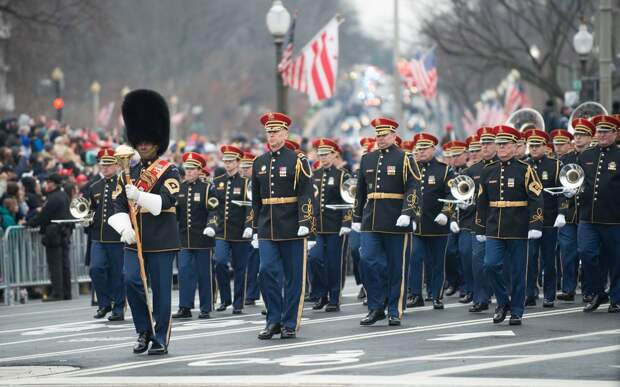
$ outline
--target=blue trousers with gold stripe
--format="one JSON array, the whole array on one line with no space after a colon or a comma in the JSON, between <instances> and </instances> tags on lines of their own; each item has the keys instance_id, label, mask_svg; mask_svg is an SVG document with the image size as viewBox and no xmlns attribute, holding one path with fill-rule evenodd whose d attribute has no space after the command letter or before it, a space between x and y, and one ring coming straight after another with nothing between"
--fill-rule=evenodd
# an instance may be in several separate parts
<instances>
[{"instance_id":1,"label":"blue trousers with gold stripe","mask_svg":"<svg viewBox=\"0 0 620 387\"><path fill-rule=\"evenodd\" d=\"M337 234L317 234L316 239L315 251L309 257L308 265L311 273L312 294L319 298L328 296L330 304L339 305L340 301L340 294L342 279L343 256L344 252L343 248L345 239Z\"/></svg>"},{"instance_id":2,"label":"blue trousers with gold stripe","mask_svg":"<svg viewBox=\"0 0 620 387\"><path fill-rule=\"evenodd\" d=\"M151 319L154 325L154 336L152 340L160 344L167 345L169 341L171 324L172 265L176 251L158 252L147 252L143 253L146 274L150 280L153 302L153 315L149 317L145 288L140 276L137 254L136 250L125 249L124 256L125 281L127 293L127 298L131 311L135 328L137 333L152 332Z\"/></svg>"},{"instance_id":3,"label":"blue trousers with gold stripe","mask_svg":"<svg viewBox=\"0 0 620 387\"><path fill-rule=\"evenodd\" d=\"M373 311L380 311L385 309L387 300L388 315L402 318L403 307L405 300L405 279L408 248L409 244L408 234L397 234L365 232L361 238L360 263L362 267L364 286L367 292L368 302L368 310Z\"/></svg>"},{"instance_id":4,"label":"blue trousers with gold stripe","mask_svg":"<svg viewBox=\"0 0 620 387\"><path fill-rule=\"evenodd\" d=\"M510 306L511 315L515 316L522 317L524 310L526 287L527 257L528 239L505 239L487 238L485 247L484 266L484 271L495 294L498 306ZM510 281L508 284L505 272L507 263L510 267L508 271Z\"/></svg>"},{"instance_id":5,"label":"blue trousers with gold stripe","mask_svg":"<svg viewBox=\"0 0 620 387\"><path fill-rule=\"evenodd\" d=\"M247 274L247 269L249 254L252 248L251 243L247 242L228 241L216 239L215 256L215 272L220 292L220 296L222 304L233 304L233 309L238 310L243 309L245 298ZM234 300L231 291L229 272L229 263L231 265L234 273Z\"/></svg>"},{"instance_id":6,"label":"blue trousers with gold stripe","mask_svg":"<svg viewBox=\"0 0 620 387\"><path fill-rule=\"evenodd\" d=\"M411 289L411 294L415 296L422 296L422 275L424 266L424 273L428 273L429 292L434 300L443 298L443 288L445 277L445 261L448 236L413 236L413 252L410 265L411 269L409 285Z\"/></svg>"},{"instance_id":7,"label":"blue trousers with gold stripe","mask_svg":"<svg viewBox=\"0 0 620 387\"><path fill-rule=\"evenodd\" d=\"M125 306L125 289L123 268L124 252L123 243L103 243L96 241L92 241L90 250L91 260L89 273L97 296L99 309L113 306L113 312L118 315L123 314Z\"/></svg>"},{"instance_id":8,"label":"blue trousers with gold stripe","mask_svg":"<svg viewBox=\"0 0 620 387\"><path fill-rule=\"evenodd\" d=\"M211 256L212 250L210 247L205 249L181 249L178 258L179 298L179 307L193 309L196 290L198 285L200 307L200 311L206 313L211 312L213 303L212 294L213 290L212 285L213 281Z\"/></svg>"},{"instance_id":9,"label":"blue trousers with gold stripe","mask_svg":"<svg viewBox=\"0 0 620 387\"><path fill-rule=\"evenodd\" d=\"M307 242L304 238L284 241L259 240L260 265L259 270L259 281L261 290L267 310L267 324L280 324L284 327L295 330L299 328L303 309L303 304L306 268ZM282 283L282 273L284 278Z\"/></svg>"}]
</instances>

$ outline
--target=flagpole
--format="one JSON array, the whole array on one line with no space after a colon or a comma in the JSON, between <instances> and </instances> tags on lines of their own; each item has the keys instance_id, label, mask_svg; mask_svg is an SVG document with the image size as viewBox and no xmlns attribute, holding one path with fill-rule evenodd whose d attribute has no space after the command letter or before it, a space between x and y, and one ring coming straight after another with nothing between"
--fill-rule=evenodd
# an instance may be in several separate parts
<instances>
[{"instance_id":1,"label":"flagpole","mask_svg":"<svg viewBox=\"0 0 620 387\"><path fill-rule=\"evenodd\" d=\"M399 46L399 13L398 6L399 0L394 0L394 14L393 59L393 67L394 73L393 77L394 81L394 119L402 125L401 118L402 120L402 100L401 79L398 67L399 59L400 61Z\"/></svg>"}]
</instances>

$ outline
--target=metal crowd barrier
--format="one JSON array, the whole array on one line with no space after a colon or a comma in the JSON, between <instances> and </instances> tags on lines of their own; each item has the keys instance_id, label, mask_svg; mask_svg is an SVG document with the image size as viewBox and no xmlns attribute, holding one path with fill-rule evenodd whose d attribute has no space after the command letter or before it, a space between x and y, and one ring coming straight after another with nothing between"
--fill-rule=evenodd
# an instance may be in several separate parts
<instances>
[{"instance_id":1,"label":"metal crowd barrier","mask_svg":"<svg viewBox=\"0 0 620 387\"><path fill-rule=\"evenodd\" d=\"M30 228L22 226L10 226L4 231L4 235L0 243L0 287L3 291L3 304L12 304L19 295L19 290L24 287L49 284L49 273L46 259L45 248L42 243L42 236L37 228ZM69 253L71 271L72 293L75 298L78 294L80 282L91 281L85 263L85 255L87 243L87 235L79 224L72 231Z\"/></svg>"}]
</instances>

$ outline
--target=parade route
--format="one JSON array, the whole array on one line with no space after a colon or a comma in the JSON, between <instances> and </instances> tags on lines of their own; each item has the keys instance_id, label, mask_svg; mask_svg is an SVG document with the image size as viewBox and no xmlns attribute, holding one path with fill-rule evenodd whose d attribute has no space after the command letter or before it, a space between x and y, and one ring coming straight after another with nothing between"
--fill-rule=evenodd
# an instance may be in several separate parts
<instances>
[{"instance_id":1,"label":"parade route","mask_svg":"<svg viewBox=\"0 0 620 387\"><path fill-rule=\"evenodd\" d=\"M407 310L402 327L389 327L382 321L371 327L360 327L359 322L366 310L355 297L355 287L345 287L341 313L314 311L306 304L298 339L259 341L255 336L264 324L260 305L245 308L243 315L232 315L230 309L225 312L214 312L210 320L187 319L174 321L169 355L162 357L131 354L131 348L135 335L129 315L124 322L116 323L91 319L95 309L88 306L88 298L48 304L32 301L25 305L0 308L0 385L409 385L469 385L544 386L559 385L616 385L620 379L620 332L617 315L607 313L605 305L593 314L584 314L580 303L557 303L555 308L527 308L523 326L512 327L505 323L494 325L491 321L492 312L473 314L467 312L468 306L459 304L456 297L446 297L446 310L433 310L431 305Z\"/></svg>"}]
</instances>

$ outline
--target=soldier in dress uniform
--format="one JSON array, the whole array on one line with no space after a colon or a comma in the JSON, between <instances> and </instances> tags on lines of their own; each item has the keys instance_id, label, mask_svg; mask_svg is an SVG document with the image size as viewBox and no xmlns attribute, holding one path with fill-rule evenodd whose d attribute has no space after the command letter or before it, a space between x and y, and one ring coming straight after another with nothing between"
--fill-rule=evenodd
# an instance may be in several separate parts
<instances>
[{"instance_id":1,"label":"soldier in dress uniform","mask_svg":"<svg viewBox=\"0 0 620 387\"><path fill-rule=\"evenodd\" d=\"M326 138L319 138L312 143L319 157L320 167L313 172L313 177L316 193L314 205L316 224L316 242L314 254L310 256L308 264L312 274L311 281L313 293L319 298L313 306L313 310L321 310L324 306L326 312L340 311L340 294L342 287L342 272L344 260L346 235L350 233L352 210L348 209L329 209L328 204L343 204L340 192L343 182L350 178L348 172L333 165L336 154L340 152L340 148L336 142Z\"/></svg>"},{"instance_id":2,"label":"soldier in dress uniform","mask_svg":"<svg viewBox=\"0 0 620 387\"><path fill-rule=\"evenodd\" d=\"M219 288L221 303L216 310L223 311L232 304L233 308L233 314L241 314L245 301L247 266L249 255L251 251L252 225L251 207L235 203L235 201L244 202L249 200L247 196L249 180L241 175L239 171L239 163L244 153L238 147L231 145L223 145L220 149L224 166L226 173L213 179L216 195L220 203L219 210L210 216L206 231L208 235L215 233L216 240L215 259L215 270ZM231 264L234 275L234 300L231 292L229 270Z\"/></svg>"},{"instance_id":3,"label":"soldier in dress uniform","mask_svg":"<svg viewBox=\"0 0 620 387\"><path fill-rule=\"evenodd\" d=\"M496 297L498 305L493 316L493 323L501 323L505 319L507 312L511 312L509 325L521 325L524 308L526 281L528 240L537 239L542 236L543 218L543 207L542 186L534 169L528 164L515 157L515 146L521 133L509 126L501 125L495 128L498 161L492 162L484 167L479 183L476 222L477 226L476 237L480 242L486 240L484 264L484 269ZM508 284L502 271L506 269L504 262L509 262L510 281ZM486 227L478 226L486 223Z\"/></svg>"},{"instance_id":4,"label":"soldier in dress uniform","mask_svg":"<svg viewBox=\"0 0 620 387\"><path fill-rule=\"evenodd\" d=\"M167 354L171 328L171 306L172 268L173 260L180 247L179 233L176 212L177 197L180 186L180 175L176 166L159 158L167 149L169 143L170 125L169 111L165 99L155 91L140 89L131 92L126 95L122 105L122 113L129 143L140 155L140 163L131 168L131 182L120 178L113 196L114 200L115 214L108 219L108 224L121 235L121 241L127 245L124 254L125 279L127 298L132 312L133 322L139 337L133 348L134 353L142 353L148 350L149 355L158 355ZM136 234L130 219L130 205L136 209L139 238L141 242L145 268L149 278L152 291L153 308L151 311L146 288L146 279L141 277L137 253Z\"/></svg>"},{"instance_id":5,"label":"soldier in dress uniform","mask_svg":"<svg viewBox=\"0 0 620 387\"><path fill-rule=\"evenodd\" d=\"M256 301L260 298L260 292L258 280L259 262L258 239L256 238L256 234L253 234L253 238L251 242L252 248L249 254L247 269L247 275L246 296L245 305L255 305ZM256 156L250 152L244 152L240 162L240 172L241 176L251 181L252 173L252 166ZM253 214L250 208L250 216L253 217Z\"/></svg>"},{"instance_id":6,"label":"soldier in dress uniform","mask_svg":"<svg viewBox=\"0 0 620 387\"><path fill-rule=\"evenodd\" d=\"M360 325L372 325L385 317L386 305L388 310L388 324L395 326L400 325L404 307L405 295L406 267L409 242L408 237L411 230L416 228L412 218L418 205L417 192L420 176L416 162L395 144L398 123L388 118L376 118L370 123L375 127L377 149L363 156L360 163L352 229L363 233L361 240L361 260L363 278L368 300L369 314L360 321Z\"/></svg>"},{"instance_id":7,"label":"soldier in dress uniform","mask_svg":"<svg viewBox=\"0 0 620 387\"><path fill-rule=\"evenodd\" d=\"M524 160L527 158L526 149L526 141L527 139L525 135L525 130L524 132L520 132L519 138L517 142L517 145L515 151L515 157L520 160Z\"/></svg>"},{"instance_id":8,"label":"soldier in dress uniform","mask_svg":"<svg viewBox=\"0 0 620 387\"><path fill-rule=\"evenodd\" d=\"M445 290L446 296L451 296L458 290L461 297L470 292L471 278L469 278L469 284L465 283L462 261L464 251L460 248L461 244L465 246L469 243L469 249L471 254L471 238L469 233L463 233L463 244L461 241L461 235L459 226L461 211L457 209L453 213L450 222L450 229L451 233L448 236L446 255L446 281L448 286ZM453 176L460 175L467 166L467 145L464 141L455 140L442 144L444 159L450 167Z\"/></svg>"},{"instance_id":9,"label":"soldier in dress uniform","mask_svg":"<svg viewBox=\"0 0 620 387\"><path fill-rule=\"evenodd\" d=\"M118 175L118 168L117 161L114 155L114 150L110 148L102 148L97 155L99 168L102 178L90 185L85 197L90 200L90 208L94 215L92 222L89 227L89 237L91 241L90 252L91 259L89 272L98 300L98 309L93 318L99 319L105 317L107 313L112 312L107 320L114 321L124 320L125 298L125 289L123 267L123 245L117 232L108 225L107 220L114 210L112 195L117 185Z\"/></svg>"},{"instance_id":10,"label":"soldier in dress uniform","mask_svg":"<svg viewBox=\"0 0 620 387\"><path fill-rule=\"evenodd\" d=\"M577 201L579 217L578 239L579 256L584 268L584 276L591 285L593 297L591 301L585 305L584 312L593 312L602 304L609 301L609 313L620 313L620 247L620 205L617 196L620 191L620 150L615 143L617 132L620 128L620 120L612 116L599 115L590 119L595 126L599 145L587 149L579 155L579 164L585 172L585 179L582 186L583 190L579 195ZM609 278L609 294L604 293L608 276Z\"/></svg>"},{"instance_id":11,"label":"soldier in dress uniform","mask_svg":"<svg viewBox=\"0 0 620 387\"><path fill-rule=\"evenodd\" d=\"M205 236L208 218L218 208L218 201L212 184L200 178L207 161L200 154L195 152L188 152L183 155L183 168L185 172L185 179L181 185L176 206L179 228L181 247L178 257L179 308L172 318L191 318L195 299L196 287L198 287L200 306L199 319L209 318L213 305L213 299L212 250L215 244L213 237Z\"/></svg>"},{"instance_id":12,"label":"soldier in dress uniform","mask_svg":"<svg viewBox=\"0 0 620 387\"><path fill-rule=\"evenodd\" d=\"M445 275L445 266L446 250L449 231L448 222L453 210L453 205L437 200L451 198L448 181L454 177L453 172L448 165L434 158L435 147L438 143L438 138L428 133L420 133L414 136L415 158L421 173L421 178L418 199L420 211L416 213L416 229L413 234L413 248L411 261L409 286L413 297L411 304L415 307L423 305L422 290L423 266L428 274L429 294L433 301L433 309L443 309L443 295Z\"/></svg>"},{"instance_id":13,"label":"soldier in dress uniform","mask_svg":"<svg viewBox=\"0 0 620 387\"><path fill-rule=\"evenodd\" d=\"M475 236L476 230L486 227L484 221L476 218L474 213L474 218L472 223L467 223L471 226L472 244L472 258L473 300L474 304L470 307L469 312L476 313L488 310L490 301L491 291L490 285L484 270L484 260L486 244L485 240L478 240ZM475 204L469 209L475 212L477 205L478 189L484 168L497 160L496 152L497 148L495 141L495 129L491 127L482 127L478 129L476 136L480 143L480 148L481 160L466 169L463 173L472 178L477 190L474 192Z\"/></svg>"},{"instance_id":14,"label":"soldier in dress uniform","mask_svg":"<svg viewBox=\"0 0 620 387\"><path fill-rule=\"evenodd\" d=\"M530 240L528 244L528 260L527 285L525 306L535 306L538 295L537 281L541 270L543 274L543 307L553 307L555 298L557 280L556 275L556 249L558 228L563 227L566 223L564 215L558 212L559 208L558 197L543 191L544 209L543 213L544 217L542 233L542 238ZM530 129L525 134L530 156L525 160L531 166L538 176L544 188L560 186L559 177L561 162L557 159L549 157L545 153L546 144L551 140L545 131L538 129Z\"/></svg>"},{"instance_id":15,"label":"soldier in dress uniform","mask_svg":"<svg viewBox=\"0 0 620 387\"><path fill-rule=\"evenodd\" d=\"M307 247L306 239L311 230L313 215L313 195L312 174L308 160L303 153L296 153L284 145L292 119L281 113L266 113L260 119L267 132L268 151L254 160L252 175L252 205L254 226L258 233L260 261L259 273L261 290L267 309L266 327L258 335L258 339L269 339L279 332L282 338L294 338L300 326L304 295Z\"/></svg>"},{"instance_id":16,"label":"soldier in dress uniform","mask_svg":"<svg viewBox=\"0 0 620 387\"><path fill-rule=\"evenodd\" d=\"M470 136L466 138L468 160L467 158L467 167L474 165L482 159L481 150L482 148L479 137L475 134Z\"/></svg>"}]
</instances>

